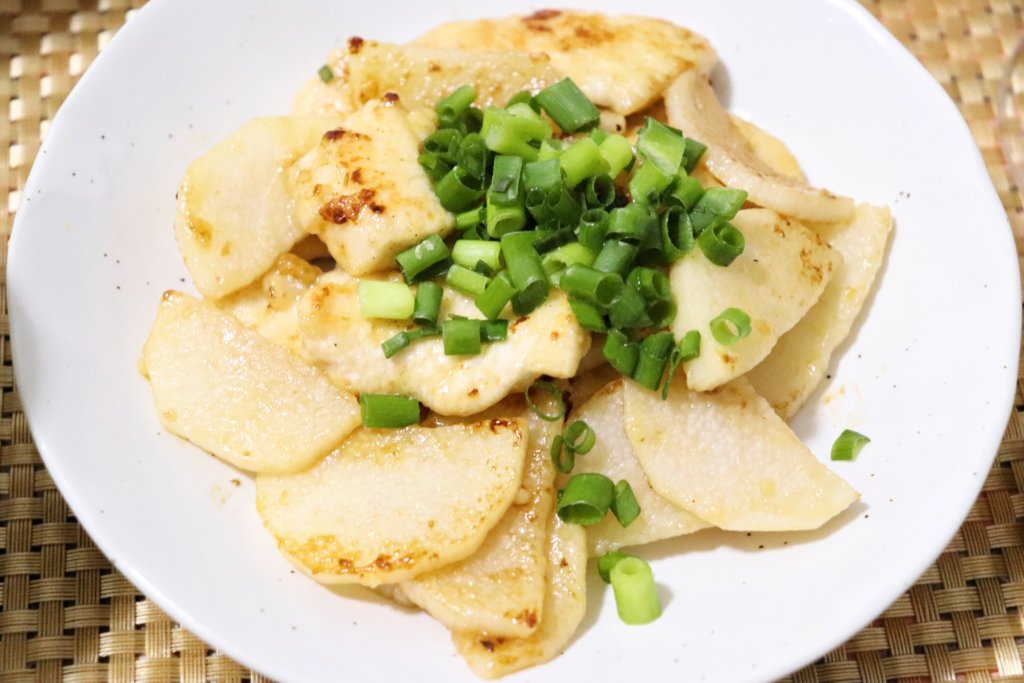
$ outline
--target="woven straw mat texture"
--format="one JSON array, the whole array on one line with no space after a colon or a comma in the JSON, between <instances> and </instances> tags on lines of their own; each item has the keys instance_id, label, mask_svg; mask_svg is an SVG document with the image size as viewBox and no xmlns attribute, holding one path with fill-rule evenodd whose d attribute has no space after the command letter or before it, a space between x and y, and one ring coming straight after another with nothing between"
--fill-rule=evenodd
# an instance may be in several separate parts
<instances>
[{"instance_id":1,"label":"woven straw mat texture","mask_svg":"<svg viewBox=\"0 0 1024 683\"><path fill-rule=\"evenodd\" d=\"M267 680L216 652L167 617L122 577L96 548L77 522L47 473L32 442L13 380L4 283L0 278L0 619L0 681L147 681L151 682ZM844 645L785 680L794 681L1024 681L1024 441L1024 397L1019 384L1014 411L997 458L970 516L937 562L877 620ZM29 168L56 110L96 53L145 0L0 0L0 183L0 265L6 264L6 242ZM997 141L993 102L1006 57L1024 28L1024 0L865 0L865 4L918 57L958 103L973 132L1020 243L1024 233L1023 198L1009 176Z\"/></svg>"}]
</instances>

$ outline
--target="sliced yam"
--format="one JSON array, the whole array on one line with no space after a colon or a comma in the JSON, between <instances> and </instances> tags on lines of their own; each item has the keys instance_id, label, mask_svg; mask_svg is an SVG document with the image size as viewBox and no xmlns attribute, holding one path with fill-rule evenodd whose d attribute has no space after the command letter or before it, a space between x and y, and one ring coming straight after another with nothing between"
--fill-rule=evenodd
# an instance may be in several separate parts
<instances>
[{"instance_id":1,"label":"sliced yam","mask_svg":"<svg viewBox=\"0 0 1024 683\"><path fill-rule=\"evenodd\" d=\"M553 515L547 547L547 562L548 572L543 611L543 618L535 632L526 638L509 638L482 632L453 631L452 637L456 649L476 675L486 679L498 678L526 668L544 663L558 655L569 642L584 617L586 609L586 570L587 564L586 533L582 527L564 523Z\"/></svg>"},{"instance_id":2,"label":"sliced yam","mask_svg":"<svg viewBox=\"0 0 1024 683\"><path fill-rule=\"evenodd\" d=\"M692 391L678 375L666 400L634 383L626 383L624 398L626 435L652 487L666 499L720 528L737 531L792 531L818 528L857 500L860 495L814 456L743 377L706 394Z\"/></svg>"},{"instance_id":3,"label":"sliced yam","mask_svg":"<svg viewBox=\"0 0 1024 683\"><path fill-rule=\"evenodd\" d=\"M716 266L696 249L678 261L670 270L671 288L680 308L671 328L679 339L690 329L701 332L702 344L700 356L684 364L688 385L698 392L713 389L745 373L766 357L780 336L794 326L819 297L841 261L837 252L811 229L766 209L741 210L732 222L744 236L746 245L742 254L727 267ZM751 318L751 332L728 347L721 345L711 334L708 323L729 308L739 308Z\"/></svg>"},{"instance_id":4,"label":"sliced yam","mask_svg":"<svg viewBox=\"0 0 1024 683\"><path fill-rule=\"evenodd\" d=\"M594 13L551 10L542 10L526 16L453 22L439 26L416 40L417 44L458 50L517 50L548 53L554 67L560 74L570 77L595 104L626 114L638 111L655 101L676 76L689 69L709 73L718 58L708 41L693 32L662 20L635 16L610 16Z\"/></svg>"},{"instance_id":5,"label":"sliced yam","mask_svg":"<svg viewBox=\"0 0 1024 683\"><path fill-rule=\"evenodd\" d=\"M730 115L730 119L740 133L750 146L755 156L776 173L802 181L806 180L797 160L785 144L780 139L753 123L735 115Z\"/></svg>"},{"instance_id":6,"label":"sliced yam","mask_svg":"<svg viewBox=\"0 0 1024 683\"><path fill-rule=\"evenodd\" d=\"M446 235L453 226L453 218L440 204L425 173L417 161L424 127L417 116L410 115L397 103L372 101L347 118L342 124L321 136L319 143L288 169L287 186L294 200L298 226L320 237L339 265L349 273L359 275L394 267L394 256L430 235Z\"/></svg>"},{"instance_id":7,"label":"sliced yam","mask_svg":"<svg viewBox=\"0 0 1024 683\"><path fill-rule=\"evenodd\" d=\"M351 100L343 80L335 79L330 83L324 83L319 76L314 76L305 82L295 94L291 103L291 114L295 116L332 116L345 117L353 112Z\"/></svg>"},{"instance_id":8,"label":"sliced yam","mask_svg":"<svg viewBox=\"0 0 1024 683\"><path fill-rule=\"evenodd\" d=\"M475 423L432 428L416 426L386 430L359 429L311 469L291 475L258 475L256 482L257 508L266 527L273 534L282 552L318 581L325 583L357 583L369 586L402 581L458 561L473 553L503 516L519 490L527 442L526 425L519 420L491 419Z\"/></svg>"},{"instance_id":9,"label":"sliced yam","mask_svg":"<svg viewBox=\"0 0 1024 683\"><path fill-rule=\"evenodd\" d=\"M705 74L695 71L683 72L665 92L664 96L669 122L708 146L703 158L709 169L727 186L747 190L751 202L801 220L830 222L846 220L853 214L854 201L808 185L803 180L777 172L767 163L761 160L721 106Z\"/></svg>"},{"instance_id":10,"label":"sliced yam","mask_svg":"<svg viewBox=\"0 0 1024 683\"><path fill-rule=\"evenodd\" d=\"M573 474L592 472L603 474L614 482L625 480L629 482L643 512L628 527L624 527L610 514L600 523L587 527L587 537L590 556L599 556L605 552L627 546L634 546L691 533L710 525L660 495L651 487L626 435L623 398L628 384L633 385L631 381L620 378L607 385L574 411L570 418L570 423L577 419L586 421L597 435L595 445L589 453L576 457Z\"/></svg>"},{"instance_id":11,"label":"sliced yam","mask_svg":"<svg viewBox=\"0 0 1024 683\"><path fill-rule=\"evenodd\" d=\"M288 253L279 256L273 267L259 279L244 288L216 301L216 305L222 310L233 315L246 326L259 332L264 338L301 356L306 357L298 327L297 302L321 273L320 269L294 254Z\"/></svg>"},{"instance_id":12,"label":"sliced yam","mask_svg":"<svg viewBox=\"0 0 1024 683\"><path fill-rule=\"evenodd\" d=\"M168 291L163 297L157 318L143 351L143 362L153 392L159 418L167 430L190 441L230 464L249 471L285 473L304 469L333 448L359 425L359 407L353 395L335 388L322 373L288 351L268 341L207 301L201 301L180 292Z\"/></svg>"},{"instance_id":13,"label":"sliced yam","mask_svg":"<svg viewBox=\"0 0 1024 683\"><path fill-rule=\"evenodd\" d=\"M851 220L844 223L815 225L815 231L843 256L842 263L817 302L791 330L781 337L771 353L747 375L754 388L767 400L781 417L788 420L797 412L824 377L833 351L844 341L870 292L883 260L887 241L892 227L892 216L888 208L860 204Z\"/></svg>"},{"instance_id":14,"label":"sliced yam","mask_svg":"<svg viewBox=\"0 0 1024 683\"><path fill-rule=\"evenodd\" d=\"M316 145L323 132L337 125L338 119L318 117L279 117L254 118L191 164L182 178L178 193L175 236L187 268L198 290L207 297L220 297L247 285L268 270L280 254L289 250L306 232L296 218L283 169Z\"/></svg>"},{"instance_id":15,"label":"sliced yam","mask_svg":"<svg viewBox=\"0 0 1024 683\"><path fill-rule=\"evenodd\" d=\"M570 394L572 405L577 407L581 406L602 389L612 382L622 377L621 373L606 362L589 370L582 370L570 381ZM596 343L593 347L600 351Z\"/></svg>"},{"instance_id":16,"label":"sliced yam","mask_svg":"<svg viewBox=\"0 0 1024 683\"><path fill-rule=\"evenodd\" d=\"M343 273L333 272L324 275L299 304L300 329L309 356L322 365L333 382L359 393L396 393L412 395L428 407L444 415L466 416L485 410L513 391L525 389L542 374L565 379L573 376L589 347L589 334L578 325L564 293L553 290L546 303L524 317L509 322L507 341L485 345L477 356L445 356L442 340L438 337L417 341L388 360L384 356L380 344L409 326L406 322L364 318L360 312L357 294L358 280ZM471 299L445 287L440 320L453 314L471 318L482 318Z\"/></svg>"},{"instance_id":17,"label":"sliced yam","mask_svg":"<svg viewBox=\"0 0 1024 683\"><path fill-rule=\"evenodd\" d=\"M512 96L523 90L536 92L561 79L559 72L554 69L548 56L539 52L503 50L482 46L480 52L415 45L399 45L364 40L355 52L345 50L337 68L343 76L339 80L348 92L352 108L357 108L368 101L385 97L387 93L395 93L404 105L410 108L420 107L433 110L436 102L463 85L473 85L477 91L476 106L504 106Z\"/></svg>"},{"instance_id":18,"label":"sliced yam","mask_svg":"<svg viewBox=\"0 0 1024 683\"><path fill-rule=\"evenodd\" d=\"M486 415L500 414L526 421L529 433L526 460L521 487L512 505L475 553L461 561L401 583L401 588L407 598L454 631L486 632L492 636L526 637L535 631L543 616L543 605L546 583L548 529L554 500L554 473L550 453L552 440L560 433L561 424L544 420L528 410L522 398L509 398L488 411Z\"/></svg>"}]
</instances>

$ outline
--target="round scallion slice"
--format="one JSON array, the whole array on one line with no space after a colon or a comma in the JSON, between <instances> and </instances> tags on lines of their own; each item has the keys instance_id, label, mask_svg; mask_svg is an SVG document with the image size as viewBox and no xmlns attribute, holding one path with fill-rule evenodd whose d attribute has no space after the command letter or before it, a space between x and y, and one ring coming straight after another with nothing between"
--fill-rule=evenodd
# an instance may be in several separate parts
<instances>
[{"instance_id":1,"label":"round scallion slice","mask_svg":"<svg viewBox=\"0 0 1024 683\"><path fill-rule=\"evenodd\" d=\"M870 439L866 436L853 430L845 429L836 440L833 445L831 451L831 460L836 461L851 461L855 459L864 446L870 442Z\"/></svg>"},{"instance_id":2,"label":"round scallion slice","mask_svg":"<svg viewBox=\"0 0 1024 683\"><path fill-rule=\"evenodd\" d=\"M530 385L525 392L525 400L530 410L543 420L551 422L562 420L565 416L566 408L562 390L552 382L546 381L537 381ZM542 408L534 399L534 394L541 391L548 394L548 399L544 401L551 409Z\"/></svg>"},{"instance_id":3,"label":"round scallion slice","mask_svg":"<svg viewBox=\"0 0 1024 683\"><path fill-rule=\"evenodd\" d=\"M623 622L630 625L641 625L656 620L661 614L661 605L650 566L642 559L635 557L623 557L609 570L609 577L615 597L618 614Z\"/></svg>"},{"instance_id":4,"label":"round scallion slice","mask_svg":"<svg viewBox=\"0 0 1024 683\"><path fill-rule=\"evenodd\" d=\"M564 436L565 443L577 454L584 455L590 452L596 443L596 435L593 429L584 421L580 420L575 420L566 430Z\"/></svg>"},{"instance_id":5,"label":"round scallion slice","mask_svg":"<svg viewBox=\"0 0 1024 683\"><path fill-rule=\"evenodd\" d=\"M751 319L747 313L740 309L731 307L724 310L721 314L710 321L709 326L712 335L718 343L724 346L729 346L746 337L751 331Z\"/></svg>"},{"instance_id":6,"label":"round scallion slice","mask_svg":"<svg viewBox=\"0 0 1024 683\"><path fill-rule=\"evenodd\" d=\"M598 523L604 519L615 498L615 487L612 481L603 475L596 473L584 473L571 476L557 504L557 514L564 522L586 526Z\"/></svg>"},{"instance_id":7,"label":"round scallion slice","mask_svg":"<svg viewBox=\"0 0 1024 683\"><path fill-rule=\"evenodd\" d=\"M709 261L720 266L728 266L739 256L743 253L745 246L745 240L743 234L729 222L722 222L704 230L695 241Z\"/></svg>"}]
</instances>

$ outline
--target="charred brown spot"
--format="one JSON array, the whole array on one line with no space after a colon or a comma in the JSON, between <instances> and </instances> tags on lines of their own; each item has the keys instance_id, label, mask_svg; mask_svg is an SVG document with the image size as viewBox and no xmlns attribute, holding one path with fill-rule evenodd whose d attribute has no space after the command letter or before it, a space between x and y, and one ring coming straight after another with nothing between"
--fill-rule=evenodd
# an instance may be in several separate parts
<instances>
[{"instance_id":1,"label":"charred brown spot","mask_svg":"<svg viewBox=\"0 0 1024 683\"><path fill-rule=\"evenodd\" d=\"M479 388L473 388L468 392L468 396L470 397L474 397L478 396L479 392Z\"/></svg>"},{"instance_id":2,"label":"charred brown spot","mask_svg":"<svg viewBox=\"0 0 1024 683\"><path fill-rule=\"evenodd\" d=\"M773 229L776 234L783 238L786 238L786 233L783 229L781 225L776 224Z\"/></svg>"},{"instance_id":3,"label":"charred brown spot","mask_svg":"<svg viewBox=\"0 0 1024 683\"><path fill-rule=\"evenodd\" d=\"M538 622L538 616L534 610L525 610L518 615L517 614L516 620L526 624L530 629L536 626Z\"/></svg>"},{"instance_id":4,"label":"charred brown spot","mask_svg":"<svg viewBox=\"0 0 1024 683\"><path fill-rule=\"evenodd\" d=\"M436 520L428 520L428 521L427 525L429 529L433 529L434 528L436 524Z\"/></svg>"},{"instance_id":5,"label":"charred brown spot","mask_svg":"<svg viewBox=\"0 0 1024 683\"><path fill-rule=\"evenodd\" d=\"M803 274L810 280L815 283L820 283L824 278L821 266L816 263L810 250L805 248L800 250L800 257L802 265Z\"/></svg>"},{"instance_id":6,"label":"charred brown spot","mask_svg":"<svg viewBox=\"0 0 1024 683\"><path fill-rule=\"evenodd\" d=\"M383 97L384 100L387 105L391 105L399 101L400 98L398 94L394 92L386 92Z\"/></svg>"},{"instance_id":7,"label":"charred brown spot","mask_svg":"<svg viewBox=\"0 0 1024 683\"><path fill-rule=\"evenodd\" d=\"M550 337L551 341L558 341L560 337L559 332L557 331L553 331L550 333Z\"/></svg>"},{"instance_id":8,"label":"charred brown spot","mask_svg":"<svg viewBox=\"0 0 1024 683\"><path fill-rule=\"evenodd\" d=\"M338 568L346 572L350 571L355 567L354 563L351 559L345 558L338 558L337 560Z\"/></svg>"},{"instance_id":9,"label":"charred brown spot","mask_svg":"<svg viewBox=\"0 0 1024 683\"><path fill-rule=\"evenodd\" d=\"M206 247L210 245L213 237L213 229L211 225L203 219L189 215L186 221L186 228L192 238L202 246Z\"/></svg>"},{"instance_id":10,"label":"charred brown spot","mask_svg":"<svg viewBox=\"0 0 1024 683\"><path fill-rule=\"evenodd\" d=\"M559 565L562 569L569 566L567 560L563 557L560 561Z\"/></svg>"},{"instance_id":11,"label":"charred brown spot","mask_svg":"<svg viewBox=\"0 0 1024 683\"><path fill-rule=\"evenodd\" d=\"M220 255L225 257L230 255L232 250L232 246L230 241L226 241L222 246L220 251Z\"/></svg>"},{"instance_id":12,"label":"charred brown spot","mask_svg":"<svg viewBox=\"0 0 1024 683\"><path fill-rule=\"evenodd\" d=\"M356 193L335 197L324 204L319 210L319 214L323 219L340 225L357 219L363 208L370 204L375 196L375 190L363 189ZM371 206L371 210L380 213L376 209Z\"/></svg>"},{"instance_id":13,"label":"charred brown spot","mask_svg":"<svg viewBox=\"0 0 1024 683\"><path fill-rule=\"evenodd\" d=\"M353 182L358 183L362 183L363 181L362 173L362 169L358 168L352 172L350 177Z\"/></svg>"},{"instance_id":14,"label":"charred brown spot","mask_svg":"<svg viewBox=\"0 0 1024 683\"><path fill-rule=\"evenodd\" d=\"M432 73L436 73L441 71L441 67L438 63L434 62L430 62L428 66L428 71Z\"/></svg>"},{"instance_id":15,"label":"charred brown spot","mask_svg":"<svg viewBox=\"0 0 1024 683\"><path fill-rule=\"evenodd\" d=\"M529 316L522 316L516 320L511 323L509 327L509 332L514 333L519 325L529 320Z\"/></svg>"},{"instance_id":16,"label":"charred brown spot","mask_svg":"<svg viewBox=\"0 0 1024 683\"><path fill-rule=\"evenodd\" d=\"M523 18L523 21L527 22L538 21L545 21L559 16L562 12L556 9L540 9Z\"/></svg>"},{"instance_id":17,"label":"charred brown spot","mask_svg":"<svg viewBox=\"0 0 1024 683\"><path fill-rule=\"evenodd\" d=\"M348 51L352 54L358 54L365 42L364 39L358 36L351 36L348 41Z\"/></svg>"},{"instance_id":18,"label":"charred brown spot","mask_svg":"<svg viewBox=\"0 0 1024 683\"><path fill-rule=\"evenodd\" d=\"M501 646L505 642L505 638L501 637L490 639L481 639L480 642L481 646L489 652L493 652L496 648Z\"/></svg>"},{"instance_id":19,"label":"charred brown spot","mask_svg":"<svg viewBox=\"0 0 1024 683\"><path fill-rule=\"evenodd\" d=\"M489 427L492 432L497 433L499 428L507 427L511 427L514 423L510 420L501 418L496 418L489 421Z\"/></svg>"}]
</instances>

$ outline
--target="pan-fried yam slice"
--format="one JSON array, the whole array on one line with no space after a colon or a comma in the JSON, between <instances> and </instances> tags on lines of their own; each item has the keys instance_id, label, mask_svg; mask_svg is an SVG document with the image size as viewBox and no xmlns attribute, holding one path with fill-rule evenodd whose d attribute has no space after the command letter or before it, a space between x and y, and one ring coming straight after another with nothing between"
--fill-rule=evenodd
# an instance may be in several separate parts
<instances>
[{"instance_id":1,"label":"pan-fried yam slice","mask_svg":"<svg viewBox=\"0 0 1024 683\"><path fill-rule=\"evenodd\" d=\"M775 171L771 166L760 159L721 106L704 73L689 71L682 74L665 92L664 97L670 123L709 146L703 158L709 168L726 186L747 190L751 202L801 220L830 222L846 220L853 214L854 204L851 199L834 195L825 190L811 187L801 180Z\"/></svg>"},{"instance_id":2,"label":"pan-fried yam slice","mask_svg":"<svg viewBox=\"0 0 1024 683\"><path fill-rule=\"evenodd\" d=\"M606 362L587 371L582 370L570 381L570 395L573 406L581 406L608 384L622 377L621 373ZM601 351L601 346L595 342L591 350Z\"/></svg>"},{"instance_id":3,"label":"pan-fried yam slice","mask_svg":"<svg viewBox=\"0 0 1024 683\"><path fill-rule=\"evenodd\" d=\"M339 265L348 272L357 275L394 267L394 256L432 234L446 235L453 225L453 216L443 209L418 161L420 141L427 131L418 115L410 115L396 102L372 101L321 137L320 142L289 169L286 182L295 200L298 224L304 229L319 236Z\"/></svg>"},{"instance_id":4,"label":"pan-fried yam slice","mask_svg":"<svg viewBox=\"0 0 1024 683\"><path fill-rule=\"evenodd\" d=\"M766 209L752 209L739 212L732 222L743 234L746 244L744 252L728 267L715 266L697 249L677 262L670 271L671 288L680 308L671 329L679 339L689 330L698 330L702 337L701 356L684 364L688 385L698 391L713 389L745 373L767 356L779 337L795 325L820 296L841 260L838 254L812 230ZM749 335L728 346L719 345L709 330L709 322L728 308L739 308L749 316L752 322Z\"/></svg>"},{"instance_id":5,"label":"pan-fried yam slice","mask_svg":"<svg viewBox=\"0 0 1024 683\"><path fill-rule=\"evenodd\" d=\"M634 383L627 383L624 396L626 434L655 492L719 528L738 531L792 531L818 528L860 498L848 484L818 461L743 377L708 394L689 390L677 375L666 400Z\"/></svg>"},{"instance_id":6,"label":"pan-fried yam slice","mask_svg":"<svg viewBox=\"0 0 1024 683\"><path fill-rule=\"evenodd\" d=\"M357 294L358 280L336 271L321 277L299 303L300 330L308 353L337 385L359 392L410 394L432 409L446 415L472 415L488 408L512 391L524 389L541 375L563 378L572 377L589 347L589 334L579 326L562 291L553 291L546 302L527 316L509 322L507 341L485 345L477 356L446 356L440 337L419 340L389 359L385 359L380 344L409 326L403 322L364 318L360 312ZM482 317L471 299L445 287L440 320L454 314L472 318Z\"/></svg>"},{"instance_id":7,"label":"pan-fried yam slice","mask_svg":"<svg viewBox=\"0 0 1024 683\"><path fill-rule=\"evenodd\" d=\"M772 406L781 417L787 420L797 412L821 381L827 370L832 353L847 336L870 291L883 259L886 243L892 227L892 218L889 209L860 204L853 219L844 223L815 225L814 229L842 255L843 261L818 301L792 329L781 337L771 353L747 375L753 386Z\"/></svg>"},{"instance_id":8,"label":"pan-fried yam slice","mask_svg":"<svg viewBox=\"0 0 1024 683\"><path fill-rule=\"evenodd\" d=\"M255 472L294 472L308 467L356 428L359 422L359 408L353 396L334 387L320 372L285 349L268 341L207 301L201 301L180 292L165 292L156 321L143 350L143 365L152 387L158 414L165 428L237 467Z\"/></svg>"},{"instance_id":9,"label":"pan-fried yam slice","mask_svg":"<svg viewBox=\"0 0 1024 683\"><path fill-rule=\"evenodd\" d=\"M796 158L784 143L778 138L751 122L734 115L730 115L730 119L740 133L750 146L755 156L775 172L805 182L805 177Z\"/></svg>"},{"instance_id":10,"label":"pan-fried yam slice","mask_svg":"<svg viewBox=\"0 0 1024 683\"><path fill-rule=\"evenodd\" d=\"M483 45L481 51L442 49L420 45L401 45L364 41L354 53L348 51L341 66L343 87L348 91L352 106L356 108L368 101L385 97L386 93L395 93L406 106L433 109L437 101L463 85L470 84L477 89L476 106L504 106L510 97L523 90L536 92L561 79L559 72L554 69L548 56L539 52L517 51L500 51Z\"/></svg>"},{"instance_id":11,"label":"pan-fried yam slice","mask_svg":"<svg viewBox=\"0 0 1024 683\"><path fill-rule=\"evenodd\" d=\"M178 193L175 233L179 249L197 289L205 296L219 297L245 286L271 267L278 255L289 250L305 233L302 225L296 220L283 169L315 146L322 133L337 124L337 119L317 117L266 117L248 122L191 164L182 178Z\"/></svg>"},{"instance_id":12,"label":"pan-fried yam slice","mask_svg":"<svg viewBox=\"0 0 1024 683\"><path fill-rule=\"evenodd\" d=\"M596 433L595 446L588 454L577 456L573 473L597 472L616 482L623 479L628 480L642 511L639 517L625 528L610 514L598 524L587 527L587 537L590 556L599 556L605 552L627 546L634 546L691 533L709 525L661 496L651 487L627 437L624 423L623 396L630 381L619 379L607 385L574 411L569 422L579 419L586 421Z\"/></svg>"},{"instance_id":13,"label":"pan-fried yam slice","mask_svg":"<svg viewBox=\"0 0 1024 683\"><path fill-rule=\"evenodd\" d=\"M282 552L322 583L358 583L370 586L401 581L463 559L475 551L512 502L520 485L527 440L525 423L510 419L492 419L470 424L430 428L417 426L388 430L359 429L311 469L292 475L260 475L257 479L257 507L266 527L274 535Z\"/></svg>"},{"instance_id":14,"label":"pan-fried yam slice","mask_svg":"<svg viewBox=\"0 0 1024 683\"><path fill-rule=\"evenodd\" d=\"M548 542L548 575L544 601L543 618L535 632L527 638L509 638L482 632L454 631L452 636L456 649L476 675L488 679L498 678L526 668L544 663L556 657L568 643L586 614L586 533L582 527L564 523L555 516L551 522L551 531Z\"/></svg>"},{"instance_id":15,"label":"pan-fried yam slice","mask_svg":"<svg viewBox=\"0 0 1024 683\"><path fill-rule=\"evenodd\" d=\"M531 411L527 411L522 400L507 399L486 413L520 416L528 422L529 436L522 484L512 505L475 553L462 561L402 583L401 588L408 599L428 612L452 630L476 632L483 631L495 636L526 637L533 633L543 618L548 527L552 513L554 471L550 455L551 444L562 424L543 420Z\"/></svg>"},{"instance_id":16,"label":"pan-fried yam slice","mask_svg":"<svg viewBox=\"0 0 1024 683\"><path fill-rule=\"evenodd\" d=\"M508 50L539 51L550 55L553 66L562 75L571 77L594 103L627 114L640 110L653 102L680 72L691 69L709 73L718 59L709 43L701 36L663 20L633 16L612 16L582 12L542 10L528 16L453 22L442 25L417 39L418 44L459 50Z\"/></svg>"},{"instance_id":17,"label":"pan-fried yam slice","mask_svg":"<svg viewBox=\"0 0 1024 683\"><path fill-rule=\"evenodd\" d=\"M297 302L323 271L290 252L279 256L273 267L258 280L216 302L219 308L234 315L246 326L259 332L264 338L301 356L306 357L298 328Z\"/></svg>"}]
</instances>

